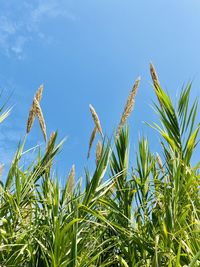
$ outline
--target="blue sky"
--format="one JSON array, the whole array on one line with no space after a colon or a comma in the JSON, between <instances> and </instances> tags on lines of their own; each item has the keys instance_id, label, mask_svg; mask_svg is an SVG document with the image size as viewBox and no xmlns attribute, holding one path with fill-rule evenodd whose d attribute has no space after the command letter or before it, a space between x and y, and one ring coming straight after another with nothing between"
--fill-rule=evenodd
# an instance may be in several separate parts
<instances>
[{"instance_id":1,"label":"blue sky","mask_svg":"<svg viewBox=\"0 0 200 267\"><path fill-rule=\"evenodd\" d=\"M0 88L4 90L4 97L13 92L9 105L14 105L12 113L5 123L1 125L0 138L0 161L8 165L13 155L19 139L24 135L26 122L33 96L38 86L43 83L45 87L43 99L41 103L47 126L48 134L58 129L60 139L67 136L67 140L57 163L57 167L62 176L68 173L71 166L74 162L79 176L83 174L83 166L92 164L86 160L89 138L93 125L88 106L91 102L99 115L104 131L109 136L117 125L128 95L135 79L140 75L142 79L137 97L134 111L129 120L131 131L131 150L135 151L138 137L142 134L148 136L153 152L159 151L159 142L155 132L142 122L147 121L158 120L151 107L152 102L155 98L151 84L149 72L149 62L152 61L157 68L162 86L168 90L174 99L184 84L191 80L194 80L192 97L199 96L200 72L200 0L170 0L166 1L156 0L121 1L117 0L88 0L82 1L54 0L11 1L2 0L0 10ZM31 147L36 144L44 145L37 122L28 138L27 146Z\"/></svg>"}]
</instances>

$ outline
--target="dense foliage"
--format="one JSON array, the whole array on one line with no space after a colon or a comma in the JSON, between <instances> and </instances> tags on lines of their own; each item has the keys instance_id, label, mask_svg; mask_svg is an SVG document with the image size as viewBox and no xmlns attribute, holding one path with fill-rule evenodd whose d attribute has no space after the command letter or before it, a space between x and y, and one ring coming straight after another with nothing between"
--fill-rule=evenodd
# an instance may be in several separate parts
<instances>
[{"instance_id":1,"label":"dense foliage","mask_svg":"<svg viewBox=\"0 0 200 267\"><path fill-rule=\"evenodd\" d=\"M175 108L169 95L162 89L158 83L154 83L154 90L159 102L155 106L161 123L151 125L160 133L161 145L161 155L151 153L147 139L141 138L138 143L138 150L132 167L129 162L129 131L125 125L119 135L108 140L103 136L103 146L94 173L85 170L85 181L74 183L74 171L73 167L65 186L61 186L52 169L54 158L61 149L63 142L57 144L57 133L53 134L44 152L38 151L38 156L29 166L21 168L26 137L19 146L11 165L8 175L0 183L0 266L33 267L68 267L117 266L131 267L190 266L200 266L200 214L199 175L200 161L197 165L193 165L192 156L195 149L199 151L198 140L199 125L196 118L198 104L196 100L192 104L189 100L191 84L182 90ZM1 120L7 115L3 112Z\"/></svg>"}]
</instances>

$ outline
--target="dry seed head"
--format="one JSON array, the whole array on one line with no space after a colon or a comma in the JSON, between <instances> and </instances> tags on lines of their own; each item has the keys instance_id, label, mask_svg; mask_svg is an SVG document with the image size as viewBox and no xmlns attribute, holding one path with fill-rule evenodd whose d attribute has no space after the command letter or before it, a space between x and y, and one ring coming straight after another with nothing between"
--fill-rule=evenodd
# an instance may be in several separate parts
<instances>
[{"instance_id":1,"label":"dry seed head","mask_svg":"<svg viewBox=\"0 0 200 267\"><path fill-rule=\"evenodd\" d=\"M27 123L27 128L26 132L29 133L33 125L36 113L36 109L34 99L31 107L31 108L29 112L29 115ZM39 103L42 97L43 87L43 86L44 85L40 85L40 86L37 91L35 97L35 98Z\"/></svg>"},{"instance_id":2,"label":"dry seed head","mask_svg":"<svg viewBox=\"0 0 200 267\"><path fill-rule=\"evenodd\" d=\"M68 181L67 192L70 193L72 192L74 184L75 174L75 165L72 165L72 167L68 177Z\"/></svg>"},{"instance_id":3,"label":"dry seed head","mask_svg":"<svg viewBox=\"0 0 200 267\"><path fill-rule=\"evenodd\" d=\"M118 137L129 116L132 111L134 106L135 98L139 85L140 81L140 77L138 77L135 82L133 88L130 93L124 109L124 111L121 118L119 125L117 130L116 137Z\"/></svg>"},{"instance_id":4,"label":"dry seed head","mask_svg":"<svg viewBox=\"0 0 200 267\"><path fill-rule=\"evenodd\" d=\"M162 160L159 154L157 153L156 152L156 157L158 165L160 168L161 169L163 169L163 165Z\"/></svg>"},{"instance_id":5,"label":"dry seed head","mask_svg":"<svg viewBox=\"0 0 200 267\"><path fill-rule=\"evenodd\" d=\"M103 138L103 133L100 122L99 118L93 106L90 104L89 106L93 119L97 129Z\"/></svg>"},{"instance_id":6,"label":"dry seed head","mask_svg":"<svg viewBox=\"0 0 200 267\"><path fill-rule=\"evenodd\" d=\"M96 125L92 132L89 143L89 146L87 158L89 158L90 154L90 151L94 140L97 132L97 128Z\"/></svg>"},{"instance_id":7,"label":"dry seed head","mask_svg":"<svg viewBox=\"0 0 200 267\"><path fill-rule=\"evenodd\" d=\"M29 112L29 115L27 123L27 128L26 132L29 133L33 125L36 113L36 108L34 102L34 100L31 107L31 108Z\"/></svg>"},{"instance_id":8,"label":"dry seed head","mask_svg":"<svg viewBox=\"0 0 200 267\"><path fill-rule=\"evenodd\" d=\"M96 149L96 165L98 165L98 163L101 157L102 153L102 143L99 141L98 141Z\"/></svg>"},{"instance_id":9,"label":"dry seed head","mask_svg":"<svg viewBox=\"0 0 200 267\"><path fill-rule=\"evenodd\" d=\"M37 116L39 120L40 127L42 131L45 141L47 140L46 130L46 126L42 111L40 106L36 98L34 98L34 104Z\"/></svg>"},{"instance_id":10,"label":"dry seed head","mask_svg":"<svg viewBox=\"0 0 200 267\"><path fill-rule=\"evenodd\" d=\"M41 85L40 85L36 93L35 97L38 102L40 102L42 97L43 89L44 88L43 84Z\"/></svg>"},{"instance_id":11,"label":"dry seed head","mask_svg":"<svg viewBox=\"0 0 200 267\"><path fill-rule=\"evenodd\" d=\"M56 132L52 132L47 145L47 149L48 151L49 147L51 147L53 141L56 134Z\"/></svg>"},{"instance_id":12,"label":"dry seed head","mask_svg":"<svg viewBox=\"0 0 200 267\"><path fill-rule=\"evenodd\" d=\"M56 134L55 132L52 132L47 145L46 148L46 153L48 153L50 148L51 147L54 140L54 138ZM53 160L52 159L49 163L49 171L50 173L50 168L51 170Z\"/></svg>"},{"instance_id":13,"label":"dry seed head","mask_svg":"<svg viewBox=\"0 0 200 267\"><path fill-rule=\"evenodd\" d=\"M155 69L154 65L151 63L150 64L150 71L152 79L154 86L155 86L159 85L159 81L158 76Z\"/></svg>"},{"instance_id":14,"label":"dry seed head","mask_svg":"<svg viewBox=\"0 0 200 267\"><path fill-rule=\"evenodd\" d=\"M154 88L156 91L157 92L159 85L160 85L157 73L156 72L154 65L151 63L150 64L150 71L154 86ZM163 107L162 101L159 97L157 94L157 96L158 100L162 108L162 105Z\"/></svg>"}]
</instances>

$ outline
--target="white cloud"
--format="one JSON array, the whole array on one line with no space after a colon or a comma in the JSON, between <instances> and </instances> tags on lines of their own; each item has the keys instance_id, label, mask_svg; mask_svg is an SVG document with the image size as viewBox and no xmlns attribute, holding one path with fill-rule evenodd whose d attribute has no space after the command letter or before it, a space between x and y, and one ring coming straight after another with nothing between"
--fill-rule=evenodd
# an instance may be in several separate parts
<instances>
[{"instance_id":1,"label":"white cloud","mask_svg":"<svg viewBox=\"0 0 200 267\"><path fill-rule=\"evenodd\" d=\"M11 35L16 33L16 25L12 23L14 22L8 20L5 16L1 16L0 19L0 30L2 33L9 34Z\"/></svg>"},{"instance_id":2,"label":"white cloud","mask_svg":"<svg viewBox=\"0 0 200 267\"><path fill-rule=\"evenodd\" d=\"M63 8L63 3L60 2L62 1L41 1L37 8L35 8L32 12L32 22L34 23L38 23L43 19L46 17L48 17L54 19L58 17L64 17L73 20L75 20L75 16L69 13L66 9L67 8Z\"/></svg>"},{"instance_id":3,"label":"white cloud","mask_svg":"<svg viewBox=\"0 0 200 267\"><path fill-rule=\"evenodd\" d=\"M73 21L77 18L69 12L67 5L67 1L57 0L38 0L36 1L32 1L31 4L26 1L19 5L14 1L8 2L2 5L0 13L0 47L4 54L8 56L12 56L15 55L18 59L22 59L24 55L24 51L26 47L26 44L35 40L45 40L49 41L52 37L47 35L44 29L42 29L42 23L51 20L56 20L57 18L61 18Z\"/></svg>"},{"instance_id":4,"label":"white cloud","mask_svg":"<svg viewBox=\"0 0 200 267\"><path fill-rule=\"evenodd\" d=\"M27 37L22 36L18 36L16 39L14 44L10 48L15 54L19 59L24 58L22 57L24 48L26 43L27 43L29 38Z\"/></svg>"}]
</instances>

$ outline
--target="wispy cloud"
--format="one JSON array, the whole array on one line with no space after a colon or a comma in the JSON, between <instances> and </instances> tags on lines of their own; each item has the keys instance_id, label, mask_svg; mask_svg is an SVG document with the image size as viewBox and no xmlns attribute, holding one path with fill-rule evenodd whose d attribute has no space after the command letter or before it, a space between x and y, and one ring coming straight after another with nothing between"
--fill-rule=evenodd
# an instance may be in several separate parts
<instances>
[{"instance_id":1,"label":"wispy cloud","mask_svg":"<svg viewBox=\"0 0 200 267\"><path fill-rule=\"evenodd\" d=\"M31 13L31 18L33 23L40 23L41 20L45 19L45 17L47 17L53 19L57 18L58 17L64 17L71 20L75 20L77 18L67 10L65 5L64 2L60 1L56 1L54 0L52 1L41 1L37 7Z\"/></svg>"},{"instance_id":2,"label":"wispy cloud","mask_svg":"<svg viewBox=\"0 0 200 267\"><path fill-rule=\"evenodd\" d=\"M27 44L36 40L49 40L50 36L45 31L44 27L42 27L42 23L61 18L73 21L77 18L70 12L68 8L67 1L59 0L40 0L29 2L31 1L24 1L20 4L13 0L14 1L7 1L1 4L0 19L0 47L2 52L7 56L15 56L19 59L22 59L24 56L24 51Z\"/></svg>"}]
</instances>

